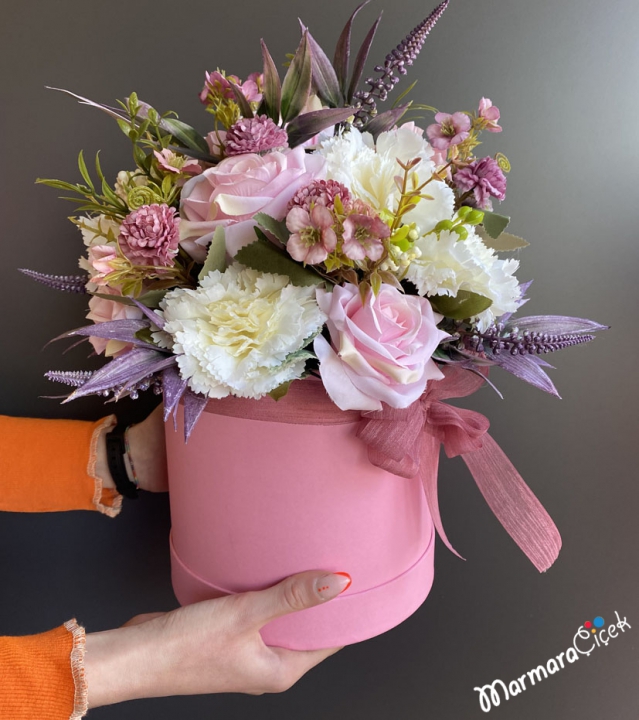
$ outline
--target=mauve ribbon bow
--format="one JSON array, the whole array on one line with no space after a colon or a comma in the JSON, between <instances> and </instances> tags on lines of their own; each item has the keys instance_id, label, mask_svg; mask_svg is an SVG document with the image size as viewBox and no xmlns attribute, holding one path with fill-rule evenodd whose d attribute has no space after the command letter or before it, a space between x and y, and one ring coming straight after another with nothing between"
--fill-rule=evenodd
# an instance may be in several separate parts
<instances>
[{"instance_id":1,"label":"mauve ribbon bow","mask_svg":"<svg viewBox=\"0 0 639 720\"><path fill-rule=\"evenodd\" d=\"M444 544L458 556L444 532L438 507L437 484L439 446L443 443L446 455L450 458L461 455L489 506L509 534L540 572L547 570L557 558L561 545L560 533L551 518L501 449L488 433L489 421L479 413L445 404L442 399L470 396L484 382L484 378L464 369L447 366L444 370L445 378L439 381L429 381L425 394L408 408L400 410L385 406L383 411L363 413L358 435L368 446L369 459L373 464L399 476L410 478L420 475L433 522Z\"/></svg>"}]
</instances>

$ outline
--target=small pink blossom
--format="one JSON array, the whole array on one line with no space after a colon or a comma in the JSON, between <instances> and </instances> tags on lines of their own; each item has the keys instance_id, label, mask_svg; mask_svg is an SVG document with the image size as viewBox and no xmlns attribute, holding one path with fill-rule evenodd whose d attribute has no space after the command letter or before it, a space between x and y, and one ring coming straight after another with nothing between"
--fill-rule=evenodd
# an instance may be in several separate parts
<instances>
[{"instance_id":1,"label":"small pink blossom","mask_svg":"<svg viewBox=\"0 0 639 720\"><path fill-rule=\"evenodd\" d=\"M215 158L219 158L223 157L225 144L226 134L227 134L225 130L216 130L208 133L205 138L210 154Z\"/></svg>"},{"instance_id":2,"label":"small pink blossom","mask_svg":"<svg viewBox=\"0 0 639 720\"><path fill-rule=\"evenodd\" d=\"M99 297L93 296L89 301L90 312L85 317L95 323L126 319L139 319L143 317L143 313L137 307ZM108 356L118 355L130 349L133 345L124 342L95 337L88 337L97 354L104 353ZM121 291L105 286L101 291L102 293L121 297Z\"/></svg>"},{"instance_id":3,"label":"small pink blossom","mask_svg":"<svg viewBox=\"0 0 639 720\"><path fill-rule=\"evenodd\" d=\"M179 232L178 227L180 218L175 216L176 210L165 204L153 204L142 206L128 215L122 223L118 240L123 253L133 263L139 265L168 266L173 265L173 259L178 252L179 238Z\"/></svg>"},{"instance_id":4,"label":"small pink blossom","mask_svg":"<svg viewBox=\"0 0 639 720\"><path fill-rule=\"evenodd\" d=\"M241 118L230 127L225 137L225 151L227 156L249 153L263 153L274 150L288 148L288 136L286 131L278 126L271 118L265 115L259 115L252 118Z\"/></svg>"},{"instance_id":5,"label":"small pink blossom","mask_svg":"<svg viewBox=\"0 0 639 720\"><path fill-rule=\"evenodd\" d=\"M293 259L306 264L318 264L326 260L330 252L335 250L337 243L337 237L332 225L336 222L331 211L322 205L317 204L309 211L301 207L293 207L289 212L286 218L286 226L293 234L288 238L287 249Z\"/></svg>"},{"instance_id":6,"label":"small pink blossom","mask_svg":"<svg viewBox=\"0 0 639 720\"><path fill-rule=\"evenodd\" d=\"M330 180L316 180L296 192L289 205L289 209L296 206L309 210L313 205L317 204L322 205L332 210L335 204L335 198L339 195L341 203L344 207L348 207L351 200L351 196L347 187L341 183L332 179Z\"/></svg>"},{"instance_id":7,"label":"small pink blossom","mask_svg":"<svg viewBox=\"0 0 639 720\"><path fill-rule=\"evenodd\" d=\"M197 160L189 157L177 154L167 148L160 151L154 150L154 154L160 167L165 171L177 174L192 175L190 176L201 174L202 168Z\"/></svg>"},{"instance_id":8,"label":"small pink blossom","mask_svg":"<svg viewBox=\"0 0 639 720\"><path fill-rule=\"evenodd\" d=\"M490 132L502 132L502 127L497 124L500 118L500 112L498 108L492 104L490 99L482 97L479 104L478 117L484 120L484 129Z\"/></svg>"},{"instance_id":9,"label":"small pink blossom","mask_svg":"<svg viewBox=\"0 0 639 720\"><path fill-rule=\"evenodd\" d=\"M344 221L342 252L347 257L353 260L362 260L367 257L371 260L376 261L380 259L384 251L384 245L382 241L390 236L390 228L378 217L356 212L347 217Z\"/></svg>"},{"instance_id":10,"label":"small pink blossom","mask_svg":"<svg viewBox=\"0 0 639 720\"><path fill-rule=\"evenodd\" d=\"M88 253L88 261L91 268L94 271L90 279L91 282L101 286L106 285L106 278L115 268L110 264L117 259L117 250L114 244L104 244L91 246Z\"/></svg>"},{"instance_id":11,"label":"small pink blossom","mask_svg":"<svg viewBox=\"0 0 639 720\"><path fill-rule=\"evenodd\" d=\"M263 77L261 73L251 73L243 84L240 78L234 75L225 75L219 71L216 71L211 73L205 72L205 83L200 95L200 99L202 103L206 104L213 98L235 100L235 95L231 86L231 82L239 88L247 101L258 103L262 100L262 94L261 90Z\"/></svg>"},{"instance_id":12,"label":"small pink blossom","mask_svg":"<svg viewBox=\"0 0 639 720\"><path fill-rule=\"evenodd\" d=\"M426 130L427 135L430 140L432 145L437 149L446 150L451 146L458 145L469 137L469 132L471 125L471 120L465 113L459 112L451 114L439 112L435 115L436 123L428 126Z\"/></svg>"},{"instance_id":13,"label":"small pink blossom","mask_svg":"<svg viewBox=\"0 0 639 720\"><path fill-rule=\"evenodd\" d=\"M476 206L481 209L492 210L491 196L501 201L505 199L507 180L497 161L490 157L474 161L454 174L454 184L463 192L473 191Z\"/></svg>"}]
</instances>

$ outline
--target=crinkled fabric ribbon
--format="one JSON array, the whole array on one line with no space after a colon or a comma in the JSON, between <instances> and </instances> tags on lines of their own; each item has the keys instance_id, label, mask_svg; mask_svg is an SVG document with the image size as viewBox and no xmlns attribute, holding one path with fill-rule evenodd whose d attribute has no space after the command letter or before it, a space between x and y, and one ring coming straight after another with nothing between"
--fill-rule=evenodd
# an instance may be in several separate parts
<instances>
[{"instance_id":1,"label":"crinkled fabric ribbon","mask_svg":"<svg viewBox=\"0 0 639 720\"><path fill-rule=\"evenodd\" d=\"M557 558L561 545L560 533L551 518L501 449L488 433L489 421L479 413L445 404L444 399L469 396L485 381L479 376L464 369L447 367L444 380L429 383L423 397L405 410L399 410L385 407L384 411L363 413L358 435L369 447L369 458L372 463L394 474L409 478L420 475L432 518L441 539L452 552L461 557L453 548L444 531L439 510L437 492L437 459L441 443L449 458L461 455L489 506L508 533L540 572L546 571Z\"/></svg>"}]
</instances>

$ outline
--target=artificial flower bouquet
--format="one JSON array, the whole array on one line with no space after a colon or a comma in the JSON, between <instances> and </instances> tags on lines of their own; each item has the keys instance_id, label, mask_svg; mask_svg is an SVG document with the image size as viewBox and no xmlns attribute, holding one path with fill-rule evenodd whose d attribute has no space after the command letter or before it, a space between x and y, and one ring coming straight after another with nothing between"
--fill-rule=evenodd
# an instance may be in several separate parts
<instances>
[{"instance_id":1,"label":"artificial flower bouquet","mask_svg":"<svg viewBox=\"0 0 639 720\"><path fill-rule=\"evenodd\" d=\"M80 202L74 221L88 250L81 260L82 275L59 276L23 271L53 288L89 294L90 325L65 334L85 339L110 360L98 371L48 372L48 378L75 387L68 399L97 394L117 400L150 389L163 394L165 417L183 432L167 431L171 491L173 582L181 603L260 587L312 566L351 572L353 585L333 603L274 621L262 632L270 643L301 649L341 645L381 633L409 616L424 600L432 583L434 529L448 546L437 506L437 463L441 444L449 457L461 454L495 515L540 571L550 567L562 544L553 522L487 432L489 422L479 414L446 404L446 398L467 396L489 380L489 367L496 366L554 395L545 354L590 340L601 325L584 319L556 316L518 316L530 284L516 279L519 261L511 255L528 243L505 231L510 220L492 207L505 198L509 165L505 155L477 156L482 132L501 133L499 109L482 97L475 112L444 113L406 100L412 85L386 110L383 105L447 6L445 0L392 51L360 88L360 81L379 20L370 29L349 71L351 28L360 4L340 35L332 62L303 25L300 45L282 74L262 41L263 70L243 80L220 70L208 73L200 97L210 119L205 137L170 112L162 114L132 94L115 108L78 98L112 116L132 144L135 169L119 172L114 186L103 175L98 156L91 172L80 153L81 184L40 179ZM410 118L415 110L436 113L424 130Z\"/></svg>"}]
</instances>

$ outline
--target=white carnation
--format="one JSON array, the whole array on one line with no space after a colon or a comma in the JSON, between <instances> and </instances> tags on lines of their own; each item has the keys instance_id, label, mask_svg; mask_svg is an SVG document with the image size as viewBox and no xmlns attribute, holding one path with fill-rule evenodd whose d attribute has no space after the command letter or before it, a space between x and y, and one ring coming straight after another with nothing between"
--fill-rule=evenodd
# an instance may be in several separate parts
<instances>
[{"instance_id":1,"label":"white carnation","mask_svg":"<svg viewBox=\"0 0 639 720\"><path fill-rule=\"evenodd\" d=\"M397 160L405 163L417 157L421 161L414 169L420 185L431 178L435 167L432 161L433 149L427 141L409 127L403 126L380 134L375 145L371 134L352 129L348 132L332 138L322 144L320 152L327 160L327 178L336 180L346 185L354 196L368 203L378 212L387 211L392 213L397 209L400 193L394 178L404 174ZM436 180L430 182L423 191L433 199L423 199L405 216L408 222L414 222L419 234L429 233L442 219L451 219L454 211L454 193L446 183Z\"/></svg>"},{"instance_id":2,"label":"white carnation","mask_svg":"<svg viewBox=\"0 0 639 720\"><path fill-rule=\"evenodd\" d=\"M90 247L97 245L112 243L116 243L120 230L120 223L112 218L102 214L92 216L84 216L72 218L72 222L80 229L85 246Z\"/></svg>"},{"instance_id":3,"label":"white carnation","mask_svg":"<svg viewBox=\"0 0 639 720\"><path fill-rule=\"evenodd\" d=\"M176 289L167 294L161 304L166 322L163 333L154 333L155 339L165 346L169 344L176 355L181 374L193 391L215 398L232 395L257 399L286 382L301 377L305 367L305 358L292 356L320 331L326 319L315 299L315 288L291 285L287 276L262 273L234 264L223 273L215 271L208 274L197 289Z\"/></svg>"},{"instance_id":4,"label":"white carnation","mask_svg":"<svg viewBox=\"0 0 639 720\"><path fill-rule=\"evenodd\" d=\"M455 297L460 290L468 290L490 298L493 305L475 318L480 330L485 330L498 316L517 310L520 299L520 290L518 282L514 275L519 266L519 261L514 259L502 260L483 243L472 227L466 226L469 233L467 239L461 241L455 232L442 231L439 235L432 233L415 240L415 246L422 254L411 262L406 277L414 283L421 295L447 295Z\"/></svg>"}]
</instances>

